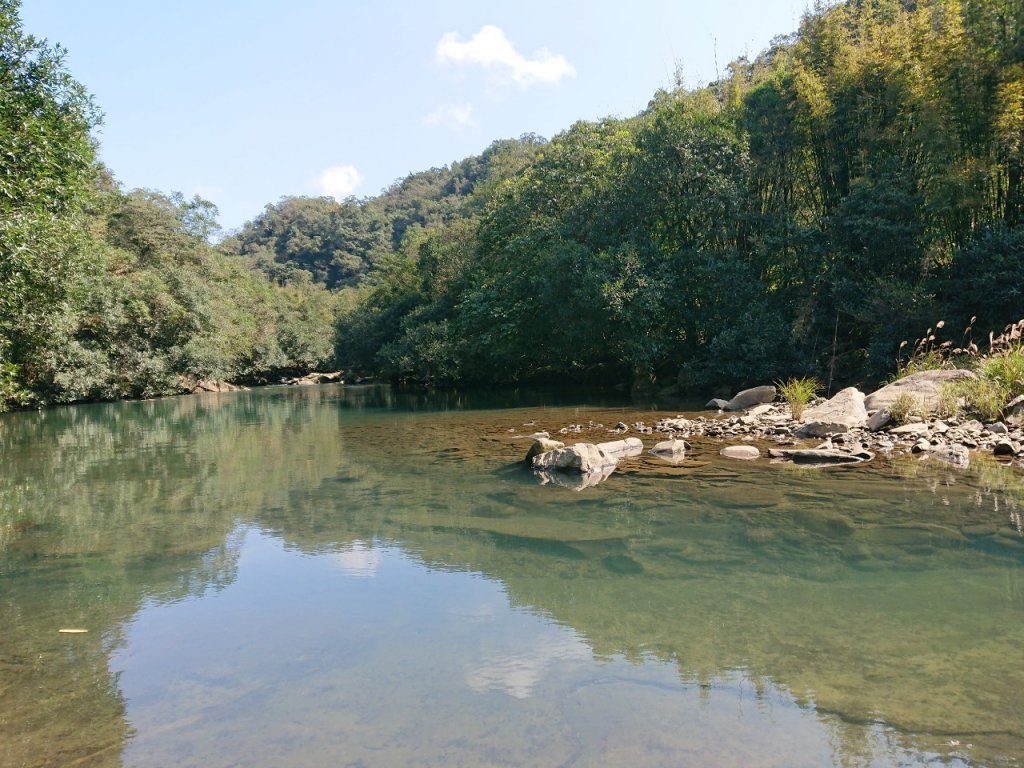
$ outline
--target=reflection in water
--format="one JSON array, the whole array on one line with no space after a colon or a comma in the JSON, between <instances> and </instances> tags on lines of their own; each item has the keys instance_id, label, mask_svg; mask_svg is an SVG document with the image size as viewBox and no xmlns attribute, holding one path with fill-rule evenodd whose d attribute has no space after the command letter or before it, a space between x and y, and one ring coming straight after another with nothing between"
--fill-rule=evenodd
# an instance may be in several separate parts
<instances>
[{"instance_id":1,"label":"reflection in water","mask_svg":"<svg viewBox=\"0 0 1024 768\"><path fill-rule=\"evenodd\" d=\"M381 555L380 551L360 540L356 540L345 546L332 557L343 572L350 576L361 577L371 577L375 575L381 563Z\"/></svg>"},{"instance_id":2,"label":"reflection in water","mask_svg":"<svg viewBox=\"0 0 1024 768\"><path fill-rule=\"evenodd\" d=\"M540 400L511 411L471 411L472 398L448 394L435 413L428 398L377 388L315 387L6 415L0 426L0 765L486 765L1002 765L1024 759L1024 673L1014 661L1024 643L1024 541L1019 526L1024 489L1021 474L985 463L969 473L912 462L830 470L728 463L698 440L678 466L647 455L627 459L601 484L578 493L540 485L520 463L528 444L519 434L577 423L652 420L651 414L625 408L557 407ZM87 636L58 636L62 626L89 627Z\"/></svg>"}]
</instances>

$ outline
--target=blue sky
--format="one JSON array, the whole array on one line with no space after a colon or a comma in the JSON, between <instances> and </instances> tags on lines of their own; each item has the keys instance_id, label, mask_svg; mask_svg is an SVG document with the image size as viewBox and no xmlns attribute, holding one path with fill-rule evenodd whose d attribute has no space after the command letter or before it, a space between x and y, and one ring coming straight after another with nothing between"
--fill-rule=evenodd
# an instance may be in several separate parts
<instances>
[{"instance_id":1,"label":"blue sky","mask_svg":"<svg viewBox=\"0 0 1024 768\"><path fill-rule=\"evenodd\" d=\"M709 82L735 56L758 54L772 37L796 30L806 0L577 2L435 0L431 2L372 2L360 0L182 0L22 0L24 31L67 47L69 70L93 93L106 118L98 135L102 158L126 188L142 187L201 195L219 205L223 227L235 228L284 195L319 194L371 196L408 173L446 164L483 150L491 141L532 132L549 138L580 119L633 115L644 107L657 88L671 85L678 64L688 86Z\"/></svg>"}]
</instances>

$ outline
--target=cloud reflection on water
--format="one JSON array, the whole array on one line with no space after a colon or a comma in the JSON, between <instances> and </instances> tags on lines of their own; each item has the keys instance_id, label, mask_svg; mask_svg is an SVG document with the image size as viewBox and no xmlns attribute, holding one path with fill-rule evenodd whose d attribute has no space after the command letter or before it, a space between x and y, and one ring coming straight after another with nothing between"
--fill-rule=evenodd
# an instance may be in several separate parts
<instances>
[{"instance_id":1,"label":"cloud reflection on water","mask_svg":"<svg viewBox=\"0 0 1024 768\"><path fill-rule=\"evenodd\" d=\"M381 552L370 544L360 540L356 540L347 545L340 551L330 555L330 559L348 576L359 578L370 578L376 575L382 560Z\"/></svg>"}]
</instances>

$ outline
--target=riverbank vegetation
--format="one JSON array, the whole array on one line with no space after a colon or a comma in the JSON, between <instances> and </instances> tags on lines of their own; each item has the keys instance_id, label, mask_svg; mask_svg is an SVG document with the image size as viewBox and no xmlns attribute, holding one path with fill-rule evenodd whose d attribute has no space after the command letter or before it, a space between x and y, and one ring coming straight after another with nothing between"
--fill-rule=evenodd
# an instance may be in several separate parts
<instances>
[{"instance_id":1,"label":"riverbank vegetation","mask_svg":"<svg viewBox=\"0 0 1024 768\"><path fill-rule=\"evenodd\" d=\"M1024 307L1024 68L1024 6L1012 0L856 0L814 7L792 35L777 38L759 56L734 60L716 82L693 88L682 82L656 92L640 115L577 123L549 141L532 135L495 142L479 156L410 176L370 199L283 198L214 247L215 209L206 201L144 191L124 192L97 162L89 133L98 117L90 98L65 70L58 52L22 33L15 0L0 0L4 79L0 149L20 159L4 170L0 238L0 385L5 401L27 403L148 396L181 390L196 380L273 381L288 372L337 366L360 373L427 383L592 382L701 391L812 376L826 385L879 381L894 369L904 340L936 316L984 335L1020 318Z\"/></svg>"}]
</instances>

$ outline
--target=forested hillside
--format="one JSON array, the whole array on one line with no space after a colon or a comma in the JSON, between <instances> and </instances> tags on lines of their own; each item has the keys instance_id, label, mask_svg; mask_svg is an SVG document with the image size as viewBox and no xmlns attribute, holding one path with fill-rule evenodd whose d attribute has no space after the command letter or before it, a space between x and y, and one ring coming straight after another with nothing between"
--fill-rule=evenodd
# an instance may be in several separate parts
<instances>
[{"instance_id":1,"label":"forested hillside","mask_svg":"<svg viewBox=\"0 0 1024 768\"><path fill-rule=\"evenodd\" d=\"M65 69L62 51L26 34L20 26L17 0L0 1L0 406L151 396L188 391L202 380L229 380L242 383L276 380L281 374L332 365L336 297L307 277L277 286L239 260L211 246L207 238L216 227L216 208L204 200L140 190L125 193L97 160L90 133L100 116L90 97Z\"/></svg>"},{"instance_id":2,"label":"forested hillside","mask_svg":"<svg viewBox=\"0 0 1024 768\"><path fill-rule=\"evenodd\" d=\"M410 176L368 200L284 197L215 247L209 242L217 213L207 201L145 191L124 192L97 162L90 133L99 116L91 100L65 69L60 52L26 35L19 26L17 0L0 1L0 392L8 404L158 395L186 389L199 379L269 382L286 373L330 366L419 382L505 383L547 380L733 386L804 373L850 384L883 377L895 367L901 340L912 339L941 318L956 337L974 316L977 338L1024 315L1024 4L1014 0L851 0L809 12L797 30L754 58L731 62L724 77L706 87L661 89L636 117L577 123L549 141L533 136L495 142L479 156Z\"/></svg>"},{"instance_id":3,"label":"forested hillside","mask_svg":"<svg viewBox=\"0 0 1024 768\"><path fill-rule=\"evenodd\" d=\"M608 381L680 379L685 386L736 385L806 372L849 382L884 376L895 367L900 340L914 338L939 319L958 334L974 315L979 336L1024 316L1024 4L1008 0L853 0L806 15L797 34L781 39L752 61L733 61L725 78L704 88L658 91L642 115L577 124L538 149L535 160L510 179L471 191L454 218L407 228L397 255L376 259L341 327L339 354L344 364L417 380L508 381L589 376Z\"/></svg>"}]
</instances>

